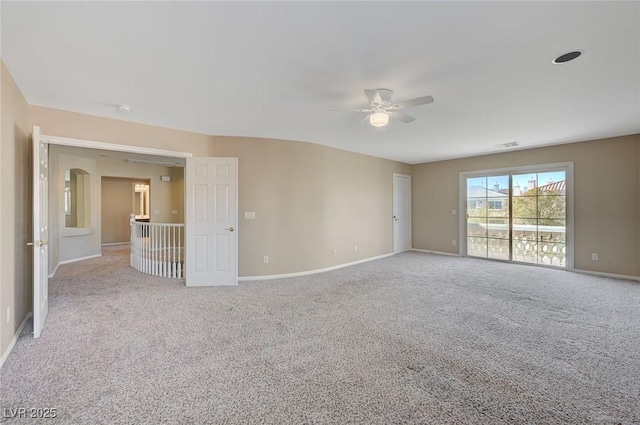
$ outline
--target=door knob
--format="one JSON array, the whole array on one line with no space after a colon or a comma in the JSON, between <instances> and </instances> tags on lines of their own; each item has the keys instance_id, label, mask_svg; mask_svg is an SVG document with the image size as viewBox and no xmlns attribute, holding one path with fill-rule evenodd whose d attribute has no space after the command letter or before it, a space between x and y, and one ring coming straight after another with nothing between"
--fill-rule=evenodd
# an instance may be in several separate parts
<instances>
[{"instance_id":1,"label":"door knob","mask_svg":"<svg viewBox=\"0 0 640 425\"><path fill-rule=\"evenodd\" d=\"M230 228L225 228L225 230L227 230L231 232L233 232L235 230L234 227L228 227Z\"/></svg>"},{"instance_id":2,"label":"door knob","mask_svg":"<svg viewBox=\"0 0 640 425\"><path fill-rule=\"evenodd\" d=\"M39 241L30 242L25 245L30 246L40 247L48 244L48 241L38 240Z\"/></svg>"}]
</instances>

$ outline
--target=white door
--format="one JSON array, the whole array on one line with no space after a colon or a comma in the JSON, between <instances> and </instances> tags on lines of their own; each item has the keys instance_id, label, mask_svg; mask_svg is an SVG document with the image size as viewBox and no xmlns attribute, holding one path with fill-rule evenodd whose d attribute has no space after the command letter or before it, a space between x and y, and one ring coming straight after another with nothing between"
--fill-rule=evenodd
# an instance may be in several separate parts
<instances>
[{"instance_id":1,"label":"white door","mask_svg":"<svg viewBox=\"0 0 640 425\"><path fill-rule=\"evenodd\" d=\"M411 249L412 245L411 226L411 177L407 175L393 174L393 220L394 242L394 253L404 252Z\"/></svg>"},{"instance_id":2,"label":"white door","mask_svg":"<svg viewBox=\"0 0 640 425\"><path fill-rule=\"evenodd\" d=\"M33 133L33 243L29 243L33 246L33 331L35 339L40 336L48 313L48 242L49 238L48 215L49 198L48 193L48 144L40 141L40 127L34 127Z\"/></svg>"},{"instance_id":3,"label":"white door","mask_svg":"<svg viewBox=\"0 0 640 425\"><path fill-rule=\"evenodd\" d=\"M237 253L237 158L218 158L195 157L186 159L186 169L185 242L186 256L185 261L187 286L208 286L237 285L238 264Z\"/></svg>"}]
</instances>

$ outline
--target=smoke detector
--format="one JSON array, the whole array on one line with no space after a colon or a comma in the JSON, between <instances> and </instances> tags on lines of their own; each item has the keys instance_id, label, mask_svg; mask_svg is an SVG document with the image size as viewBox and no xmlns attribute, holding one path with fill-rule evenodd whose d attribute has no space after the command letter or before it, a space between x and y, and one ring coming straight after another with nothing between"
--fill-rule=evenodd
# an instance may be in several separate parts
<instances>
[{"instance_id":1,"label":"smoke detector","mask_svg":"<svg viewBox=\"0 0 640 425\"><path fill-rule=\"evenodd\" d=\"M131 106L124 104L121 104L117 105L117 108L120 112L127 113L131 111Z\"/></svg>"}]
</instances>

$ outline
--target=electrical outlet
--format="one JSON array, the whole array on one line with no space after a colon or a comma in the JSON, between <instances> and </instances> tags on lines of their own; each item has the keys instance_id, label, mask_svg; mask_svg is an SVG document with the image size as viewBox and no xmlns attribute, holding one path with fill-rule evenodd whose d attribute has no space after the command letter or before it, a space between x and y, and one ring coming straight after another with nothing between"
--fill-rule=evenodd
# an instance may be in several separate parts
<instances>
[{"instance_id":1,"label":"electrical outlet","mask_svg":"<svg viewBox=\"0 0 640 425\"><path fill-rule=\"evenodd\" d=\"M594 261L598 261L599 257L598 259L598 254L596 253L592 253L592 260Z\"/></svg>"},{"instance_id":2,"label":"electrical outlet","mask_svg":"<svg viewBox=\"0 0 640 425\"><path fill-rule=\"evenodd\" d=\"M357 252L358 250L358 246L356 245L354 245L354 252Z\"/></svg>"},{"instance_id":3,"label":"electrical outlet","mask_svg":"<svg viewBox=\"0 0 640 425\"><path fill-rule=\"evenodd\" d=\"M264 256L263 259L263 264L268 264L269 262L269 258L268 256Z\"/></svg>"},{"instance_id":4,"label":"electrical outlet","mask_svg":"<svg viewBox=\"0 0 640 425\"><path fill-rule=\"evenodd\" d=\"M456 215L457 212L456 209L452 209L452 215Z\"/></svg>"},{"instance_id":5,"label":"electrical outlet","mask_svg":"<svg viewBox=\"0 0 640 425\"><path fill-rule=\"evenodd\" d=\"M333 256L336 256L337 252L336 248L335 250L334 248L332 252Z\"/></svg>"},{"instance_id":6,"label":"electrical outlet","mask_svg":"<svg viewBox=\"0 0 640 425\"><path fill-rule=\"evenodd\" d=\"M457 245L457 241L456 240L452 240L452 245L455 246Z\"/></svg>"},{"instance_id":7,"label":"electrical outlet","mask_svg":"<svg viewBox=\"0 0 640 425\"><path fill-rule=\"evenodd\" d=\"M178 210L174 209L172 209L171 212L172 215L176 215L178 214Z\"/></svg>"}]
</instances>

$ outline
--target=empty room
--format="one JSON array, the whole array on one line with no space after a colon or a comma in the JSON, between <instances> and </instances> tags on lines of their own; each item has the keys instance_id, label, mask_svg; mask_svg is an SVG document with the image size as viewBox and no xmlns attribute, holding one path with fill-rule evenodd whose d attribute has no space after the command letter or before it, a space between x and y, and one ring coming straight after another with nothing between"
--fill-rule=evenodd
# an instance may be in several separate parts
<instances>
[{"instance_id":1,"label":"empty room","mask_svg":"<svg viewBox=\"0 0 640 425\"><path fill-rule=\"evenodd\" d=\"M0 154L0 423L123 424L640 424L640 1L411 1L162 1L0 1L1 66Z\"/></svg>"}]
</instances>

